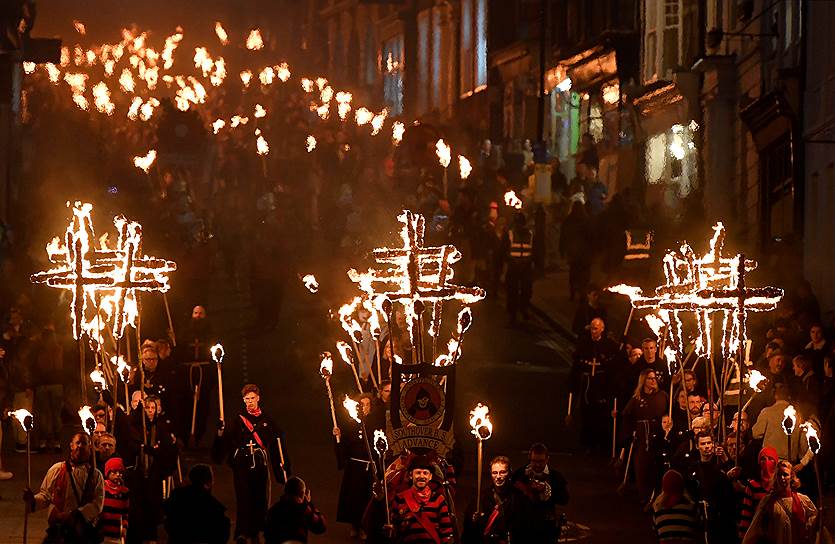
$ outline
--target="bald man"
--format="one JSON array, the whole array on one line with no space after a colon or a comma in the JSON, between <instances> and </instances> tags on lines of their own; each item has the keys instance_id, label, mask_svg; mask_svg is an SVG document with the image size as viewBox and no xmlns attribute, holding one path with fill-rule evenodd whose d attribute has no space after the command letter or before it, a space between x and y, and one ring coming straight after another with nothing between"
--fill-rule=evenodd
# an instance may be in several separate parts
<instances>
[{"instance_id":1,"label":"bald man","mask_svg":"<svg viewBox=\"0 0 835 544\"><path fill-rule=\"evenodd\" d=\"M607 337L605 322L600 318L593 318L590 323L587 332L578 338L571 375L570 390L573 395L572 414L578 413L581 420L581 443L589 450L599 452L606 451L610 438L609 428L611 424L610 416L616 383L615 376L611 376L614 371L615 359L618 353L618 344ZM572 418L567 416L566 423L570 425Z\"/></svg>"}]
</instances>

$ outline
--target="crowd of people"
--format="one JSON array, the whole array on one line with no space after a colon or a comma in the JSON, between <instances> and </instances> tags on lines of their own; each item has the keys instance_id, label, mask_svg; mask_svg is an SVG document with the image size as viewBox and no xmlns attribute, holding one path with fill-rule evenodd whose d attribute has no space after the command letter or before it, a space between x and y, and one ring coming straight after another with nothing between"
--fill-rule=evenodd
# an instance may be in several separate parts
<instances>
[{"instance_id":1,"label":"crowd of people","mask_svg":"<svg viewBox=\"0 0 835 544\"><path fill-rule=\"evenodd\" d=\"M660 542L783 542L813 542L822 528L818 516L823 491L833 485L832 446L824 439L835 424L833 366L835 355L820 317L817 303L807 290L788 293L773 317L761 324L763 353L750 362L746 374L758 370L766 379L757 386L742 385L743 406L740 411L738 385L720 389L723 362L697 356L679 370L673 365L673 376L654 335L637 342L627 335L617 341L608 329L607 309L594 286L576 312L575 326L581 324L571 377L569 414L578 413L582 424L581 439L585 449L610 456L624 472L621 493L633 482L641 505L650 516ZM797 413L794 421L785 421L788 413Z\"/></svg>"}]
</instances>

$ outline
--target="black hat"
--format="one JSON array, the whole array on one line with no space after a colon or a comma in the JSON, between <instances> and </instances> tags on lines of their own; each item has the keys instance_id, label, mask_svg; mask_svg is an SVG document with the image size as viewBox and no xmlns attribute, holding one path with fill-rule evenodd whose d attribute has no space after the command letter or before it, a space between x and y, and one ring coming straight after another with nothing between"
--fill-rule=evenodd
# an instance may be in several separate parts
<instances>
[{"instance_id":1,"label":"black hat","mask_svg":"<svg viewBox=\"0 0 835 544\"><path fill-rule=\"evenodd\" d=\"M409 471L417 469L423 469L432 470L433 464L430 458L424 455L416 455L409 461Z\"/></svg>"}]
</instances>

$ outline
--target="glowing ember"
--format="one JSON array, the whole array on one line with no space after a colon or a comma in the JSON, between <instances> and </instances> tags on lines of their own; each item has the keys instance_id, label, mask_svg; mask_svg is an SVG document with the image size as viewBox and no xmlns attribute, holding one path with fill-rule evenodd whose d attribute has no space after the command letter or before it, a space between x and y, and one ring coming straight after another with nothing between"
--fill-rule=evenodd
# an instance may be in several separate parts
<instances>
[{"instance_id":1,"label":"glowing ember","mask_svg":"<svg viewBox=\"0 0 835 544\"><path fill-rule=\"evenodd\" d=\"M349 416L358 423L361 422L358 411L359 407L359 403L346 395L346 396L343 402L343 406L347 411Z\"/></svg>"},{"instance_id":2,"label":"glowing ember","mask_svg":"<svg viewBox=\"0 0 835 544\"><path fill-rule=\"evenodd\" d=\"M95 369L88 375L93 383L98 385L99 388L103 389L107 389L107 384L103 372L99 369Z\"/></svg>"},{"instance_id":3,"label":"glowing ember","mask_svg":"<svg viewBox=\"0 0 835 544\"><path fill-rule=\"evenodd\" d=\"M443 139L439 139L436 143L435 147L437 156L439 160L440 165L445 168L449 166L451 162L451 150L450 146L445 143Z\"/></svg>"},{"instance_id":4,"label":"glowing ember","mask_svg":"<svg viewBox=\"0 0 835 544\"><path fill-rule=\"evenodd\" d=\"M28 410L20 408L14 411L7 412L9 416L13 416L18 421L21 426L26 432L30 432L33 426L33 416Z\"/></svg>"},{"instance_id":5,"label":"glowing ember","mask_svg":"<svg viewBox=\"0 0 835 544\"><path fill-rule=\"evenodd\" d=\"M748 384L753 390L757 392L761 392L760 384L767 378L758 370L752 369L748 376Z\"/></svg>"},{"instance_id":6,"label":"glowing ember","mask_svg":"<svg viewBox=\"0 0 835 544\"><path fill-rule=\"evenodd\" d=\"M316 138L312 135L308 135L306 139L306 148L307 152L311 152L316 148L317 142Z\"/></svg>"},{"instance_id":7,"label":"glowing ember","mask_svg":"<svg viewBox=\"0 0 835 544\"><path fill-rule=\"evenodd\" d=\"M324 378L328 378L332 375L333 371L333 361L331 353L326 351L320 355L320 375Z\"/></svg>"},{"instance_id":8,"label":"glowing ember","mask_svg":"<svg viewBox=\"0 0 835 544\"><path fill-rule=\"evenodd\" d=\"M259 50L264 47L264 43L259 29L255 29L251 30L246 40L246 48L250 50Z\"/></svg>"},{"instance_id":9,"label":"glowing ember","mask_svg":"<svg viewBox=\"0 0 835 544\"><path fill-rule=\"evenodd\" d=\"M82 426L89 435L92 435L95 429L96 425L95 418L91 410L90 406L84 404L78 411L78 413Z\"/></svg>"},{"instance_id":10,"label":"glowing ember","mask_svg":"<svg viewBox=\"0 0 835 544\"><path fill-rule=\"evenodd\" d=\"M86 33L86 27L84 23L78 20L74 20L73 23L75 30L81 35L85 35Z\"/></svg>"},{"instance_id":11,"label":"glowing ember","mask_svg":"<svg viewBox=\"0 0 835 544\"><path fill-rule=\"evenodd\" d=\"M133 159L134 165L138 168L142 170L146 173L148 173L150 168L156 160L157 154L156 150L151 149L145 156L135 156Z\"/></svg>"},{"instance_id":12,"label":"glowing ember","mask_svg":"<svg viewBox=\"0 0 835 544\"><path fill-rule=\"evenodd\" d=\"M229 42L228 35L221 22L215 22L215 32L222 45L228 45Z\"/></svg>"},{"instance_id":13,"label":"glowing ember","mask_svg":"<svg viewBox=\"0 0 835 544\"><path fill-rule=\"evenodd\" d=\"M218 133L221 129L225 127L226 123L223 119L216 119L212 124L213 134L218 134Z\"/></svg>"},{"instance_id":14,"label":"glowing ember","mask_svg":"<svg viewBox=\"0 0 835 544\"><path fill-rule=\"evenodd\" d=\"M459 167L459 173L462 180L468 178L472 171L472 167L470 161L465 157L461 155L458 155Z\"/></svg>"},{"instance_id":15,"label":"glowing ember","mask_svg":"<svg viewBox=\"0 0 835 544\"><path fill-rule=\"evenodd\" d=\"M517 210L522 208L522 201L518 198L514 190L508 190L504 195L504 201L507 206L517 209Z\"/></svg>"},{"instance_id":16,"label":"glowing ember","mask_svg":"<svg viewBox=\"0 0 835 544\"><path fill-rule=\"evenodd\" d=\"M392 127L392 140L395 146L399 145L403 138L405 131L405 126L401 121L396 121Z\"/></svg>"},{"instance_id":17,"label":"glowing ember","mask_svg":"<svg viewBox=\"0 0 835 544\"><path fill-rule=\"evenodd\" d=\"M489 408L479 402L476 407L470 411L470 417L469 422L471 426L473 435L480 440L488 440L492 435L493 427L489 417Z\"/></svg>"},{"instance_id":18,"label":"glowing ember","mask_svg":"<svg viewBox=\"0 0 835 544\"><path fill-rule=\"evenodd\" d=\"M784 418L782 424L783 430L787 435L791 435L793 432L796 424L797 418L797 414L795 409L793 405L788 405L784 410L783 414Z\"/></svg>"},{"instance_id":19,"label":"glowing ember","mask_svg":"<svg viewBox=\"0 0 835 544\"><path fill-rule=\"evenodd\" d=\"M222 363L225 355L225 351L222 345L219 343L210 347L210 352L213 359L215 363Z\"/></svg>"},{"instance_id":20,"label":"glowing ember","mask_svg":"<svg viewBox=\"0 0 835 544\"><path fill-rule=\"evenodd\" d=\"M319 289L319 285L316 277L312 274L306 274L302 279L305 287L312 293L317 293Z\"/></svg>"}]
</instances>

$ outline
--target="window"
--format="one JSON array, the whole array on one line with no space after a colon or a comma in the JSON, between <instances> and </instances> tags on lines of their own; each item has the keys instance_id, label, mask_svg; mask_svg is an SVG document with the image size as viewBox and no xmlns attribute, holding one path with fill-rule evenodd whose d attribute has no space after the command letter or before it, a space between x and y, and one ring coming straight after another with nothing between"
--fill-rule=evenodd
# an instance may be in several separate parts
<instances>
[{"instance_id":1,"label":"window","mask_svg":"<svg viewBox=\"0 0 835 544\"><path fill-rule=\"evenodd\" d=\"M417 22L417 63L416 115L422 115L431 110L445 111L450 105L450 79L452 62L450 58L452 28L449 23L450 18L448 13L450 8L446 6L437 6L419 12Z\"/></svg>"},{"instance_id":2,"label":"window","mask_svg":"<svg viewBox=\"0 0 835 544\"><path fill-rule=\"evenodd\" d=\"M394 116L402 115L403 111L403 78L404 56L404 34L400 34L384 42L382 53L382 66L384 90L384 100L389 113Z\"/></svg>"},{"instance_id":3,"label":"window","mask_svg":"<svg viewBox=\"0 0 835 544\"><path fill-rule=\"evenodd\" d=\"M669 186L673 190L675 195L681 198L687 196L695 187L698 163L693 136L694 128L690 126L674 125L670 130L654 135L647 139L645 147L645 172L647 184L663 184Z\"/></svg>"},{"instance_id":4,"label":"window","mask_svg":"<svg viewBox=\"0 0 835 544\"><path fill-rule=\"evenodd\" d=\"M649 82L659 79L669 80L672 76L672 72L681 62L681 23L682 17L681 0L643 0L643 57L642 61L644 81Z\"/></svg>"},{"instance_id":5,"label":"window","mask_svg":"<svg viewBox=\"0 0 835 544\"><path fill-rule=\"evenodd\" d=\"M460 57L460 93L463 98L487 88L487 0L461 0Z\"/></svg>"},{"instance_id":6,"label":"window","mask_svg":"<svg viewBox=\"0 0 835 544\"><path fill-rule=\"evenodd\" d=\"M418 15L417 24L417 39L418 43L417 52L417 78L416 101L416 113L419 115L424 113L429 109L430 51L431 46L430 37L431 9L421 11Z\"/></svg>"},{"instance_id":7,"label":"window","mask_svg":"<svg viewBox=\"0 0 835 544\"><path fill-rule=\"evenodd\" d=\"M767 215L767 222L768 234L770 238L784 238L794 231L794 187L792 153L791 142L788 137L784 137L778 143L774 144L760 155L760 160L763 170L764 188L766 192L766 199L765 208Z\"/></svg>"}]
</instances>

